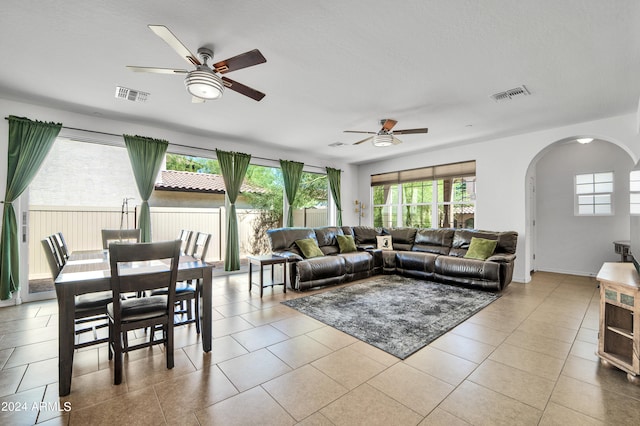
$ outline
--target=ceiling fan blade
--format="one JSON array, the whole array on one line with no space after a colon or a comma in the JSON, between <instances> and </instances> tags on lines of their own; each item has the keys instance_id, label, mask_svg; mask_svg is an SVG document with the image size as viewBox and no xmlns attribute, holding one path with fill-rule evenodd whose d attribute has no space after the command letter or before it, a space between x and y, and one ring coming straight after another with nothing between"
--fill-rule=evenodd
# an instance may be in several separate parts
<instances>
[{"instance_id":1,"label":"ceiling fan blade","mask_svg":"<svg viewBox=\"0 0 640 426\"><path fill-rule=\"evenodd\" d=\"M201 65L201 62L197 58L197 56L190 52L188 48L164 25L148 25L149 28L157 35L161 38L184 59L191 64L196 65Z\"/></svg>"},{"instance_id":2,"label":"ceiling fan blade","mask_svg":"<svg viewBox=\"0 0 640 426\"><path fill-rule=\"evenodd\" d=\"M364 139L354 143L352 144L355 145L361 144L368 141L372 139L374 137L368 137Z\"/></svg>"},{"instance_id":3,"label":"ceiling fan blade","mask_svg":"<svg viewBox=\"0 0 640 426\"><path fill-rule=\"evenodd\" d=\"M397 123L397 121L395 120L390 119L386 119L383 124L382 126L382 130L389 132Z\"/></svg>"},{"instance_id":4,"label":"ceiling fan blade","mask_svg":"<svg viewBox=\"0 0 640 426\"><path fill-rule=\"evenodd\" d=\"M393 145L397 145L402 143L403 142L395 137L393 137L392 141Z\"/></svg>"},{"instance_id":5,"label":"ceiling fan blade","mask_svg":"<svg viewBox=\"0 0 640 426\"><path fill-rule=\"evenodd\" d=\"M226 77L222 77L225 86L229 89L251 98L257 101L259 101L265 97L265 94L247 86L232 80Z\"/></svg>"},{"instance_id":6,"label":"ceiling fan blade","mask_svg":"<svg viewBox=\"0 0 640 426\"><path fill-rule=\"evenodd\" d=\"M147 67L131 66L127 66L128 69L135 72L146 72L150 73L169 74L185 74L189 72L187 70L177 69L163 68Z\"/></svg>"},{"instance_id":7,"label":"ceiling fan blade","mask_svg":"<svg viewBox=\"0 0 640 426\"><path fill-rule=\"evenodd\" d=\"M415 129L411 129L399 130L392 132L395 134L411 134L428 133L428 128L417 128Z\"/></svg>"},{"instance_id":8,"label":"ceiling fan blade","mask_svg":"<svg viewBox=\"0 0 640 426\"><path fill-rule=\"evenodd\" d=\"M342 132L349 133L354 133L371 134L377 134L376 132L360 131L353 131L347 130Z\"/></svg>"},{"instance_id":9,"label":"ceiling fan blade","mask_svg":"<svg viewBox=\"0 0 640 426\"><path fill-rule=\"evenodd\" d=\"M213 71L223 74L266 62L266 58L261 53L258 49L255 49L216 63L212 65Z\"/></svg>"},{"instance_id":10,"label":"ceiling fan blade","mask_svg":"<svg viewBox=\"0 0 640 426\"><path fill-rule=\"evenodd\" d=\"M192 96L192 103L204 103L205 101L206 100L195 96Z\"/></svg>"}]
</instances>

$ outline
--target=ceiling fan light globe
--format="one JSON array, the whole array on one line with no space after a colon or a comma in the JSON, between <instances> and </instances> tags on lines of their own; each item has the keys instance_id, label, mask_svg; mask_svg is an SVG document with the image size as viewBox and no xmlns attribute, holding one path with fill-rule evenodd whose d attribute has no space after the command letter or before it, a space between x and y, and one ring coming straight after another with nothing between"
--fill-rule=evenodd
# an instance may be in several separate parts
<instances>
[{"instance_id":1,"label":"ceiling fan light globe","mask_svg":"<svg viewBox=\"0 0 640 426\"><path fill-rule=\"evenodd\" d=\"M187 90L191 95L202 99L211 100L221 98L224 90L224 85L221 78L218 75L211 71L203 70L196 70L188 73L185 79L185 85Z\"/></svg>"},{"instance_id":2,"label":"ceiling fan light globe","mask_svg":"<svg viewBox=\"0 0 640 426\"><path fill-rule=\"evenodd\" d=\"M393 136L390 134L378 134L374 136L373 137L372 142L374 146L380 147L384 147L389 146L393 144Z\"/></svg>"}]
</instances>

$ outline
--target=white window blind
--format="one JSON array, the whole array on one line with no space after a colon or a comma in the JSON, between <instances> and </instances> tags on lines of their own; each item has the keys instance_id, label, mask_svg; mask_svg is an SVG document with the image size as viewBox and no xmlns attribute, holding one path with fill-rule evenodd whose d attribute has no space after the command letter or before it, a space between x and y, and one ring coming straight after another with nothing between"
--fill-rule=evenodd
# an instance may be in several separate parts
<instances>
[{"instance_id":1,"label":"white window blind","mask_svg":"<svg viewBox=\"0 0 640 426\"><path fill-rule=\"evenodd\" d=\"M466 162L454 163L414 169L371 175L371 186L386 185L402 183L435 180L457 177L464 177L475 176L476 170L476 161L470 161Z\"/></svg>"}]
</instances>

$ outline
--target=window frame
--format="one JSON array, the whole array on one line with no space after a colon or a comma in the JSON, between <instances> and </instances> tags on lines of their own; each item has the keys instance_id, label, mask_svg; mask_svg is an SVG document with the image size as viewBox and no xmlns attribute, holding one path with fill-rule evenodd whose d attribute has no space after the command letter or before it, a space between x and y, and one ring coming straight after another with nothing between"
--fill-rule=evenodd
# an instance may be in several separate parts
<instances>
[{"instance_id":1,"label":"window frame","mask_svg":"<svg viewBox=\"0 0 640 426\"><path fill-rule=\"evenodd\" d=\"M440 213L446 206L450 208L451 220L450 227L454 227L455 206L473 206L473 222L475 226L476 184L475 161L463 162L416 169L387 173L371 176L371 194L370 203L372 207L371 226L379 226L376 222L376 213L379 208L382 212L382 226L405 227L415 224L405 224L405 210L412 208L427 207L430 211L428 212L430 224L421 224L423 226L437 229L441 227ZM428 183L431 187L431 201L416 202L405 200L405 185L412 185L417 182ZM454 200L454 189L457 181L465 181L472 191L469 196L458 201ZM375 188L389 186L388 197L383 204L375 203ZM444 187L444 180L450 180L452 187L450 200L441 200L441 191ZM465 228L466 219L456 227ZM387 216L388 220L383 219Z\"/></svg>"},{"instance_id":2,"label":"window frame","mask_svg":"<svg viewBox=\"0 0 640 426\"><path fill-rule=\"evenodd\" d=\"M614 171L602 171L598 172L578 173L574 174L574 183L573 187L574 197L574 216L584 217L615 216L614 205L615 183L615 175ZM597 212L597 206L609 206L609 212ZM581 211L581 206L592 206L591 212L587 212ZM610 175L610 180L602 180L605 175ZM610 191L606 191L606 185L610 185ZM608 202L602 202L603 198L608 198ZM591 197L591 202L581 202L587 200ZM589 190L588 186L591 186L591 190Z\"/></svg>"},{"instance_id":3,"label":"window frame","mask_svg":"<svg viewBox=\"0 0 640 426\"><path fill-rule=\"evenodd\" d=\"M632 170L629 175L629 183L630 185L629 190L630 194L629 199L630 205L629 209L630 215L635 216L640 216L640 170Z\"/></svg>"}]
</instances>

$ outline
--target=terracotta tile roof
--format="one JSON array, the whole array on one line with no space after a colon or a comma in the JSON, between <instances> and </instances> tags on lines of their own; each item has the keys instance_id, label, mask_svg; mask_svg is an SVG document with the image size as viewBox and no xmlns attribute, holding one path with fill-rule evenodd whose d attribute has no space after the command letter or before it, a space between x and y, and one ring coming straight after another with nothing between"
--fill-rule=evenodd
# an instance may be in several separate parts
<instances>
[{"instance_id":1,"label":"terracotta tile roof","mask_svg":"<svg viewBox=\"0 0 640 426\"><path fill-rule=\"evenodd\" d=\"M168 170L161 171L161 181L155 184L155 190L194 192L225 194L225 187L222 175ZM267 193L264 189L242 183L241 192L260 193Z\"/></svg>"}]
</instances>

